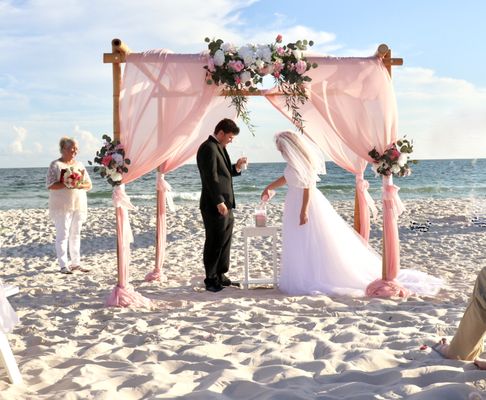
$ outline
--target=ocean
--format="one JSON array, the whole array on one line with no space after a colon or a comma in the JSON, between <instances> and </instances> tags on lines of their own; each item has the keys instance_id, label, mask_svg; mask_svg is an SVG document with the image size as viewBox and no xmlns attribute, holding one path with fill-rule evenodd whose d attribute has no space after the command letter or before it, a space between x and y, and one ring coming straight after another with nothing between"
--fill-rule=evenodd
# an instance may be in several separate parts
<instances>
[{"instance_id":1,"label":"ocean","mask_svg":"<svg viewBox=\"0 0 486 400\"><path fill-rule=\"evenodd\" d=\"M436 199L455 198L469 198L473 201L485 199L486 193L486 159L460 159L455 160L423 160L412 166L413 172L410 177L394 178L394 183L400 187L400 196L403 200L430 198ZM15 209L47 208L48 194L44 184L47 168L30 168L0 169L0 210ZM285 163L250 163L247 170L233 180L237 204L258 204L261 192L268 183L282 175ZM198 204L200 189L200 182L196 164L187 164L165 176L173 189L175 205ZM318 187L330 201L354 199L354 176L331 162L327 162L327 174L322 176ZM155 205L156 194L155 185L155 171L127 185L127 192L135 206L146 206ZM93 183L93 189L88 194L88 207L111 207L111 187L88 167ZM370 193L375 200L379 200L381 192L381 178L376 178L368 165L365 176L370 183ZM280 202L284 200L285 189L280 189L273 201Z\"/></svg>"}]
</instances>

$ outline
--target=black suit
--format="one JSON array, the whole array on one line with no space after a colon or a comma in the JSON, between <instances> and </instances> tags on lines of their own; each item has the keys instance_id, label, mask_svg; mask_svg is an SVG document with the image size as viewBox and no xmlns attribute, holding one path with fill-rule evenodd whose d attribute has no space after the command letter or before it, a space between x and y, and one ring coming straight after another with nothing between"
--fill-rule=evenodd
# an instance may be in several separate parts
<instances>
[{"instance_id":1,"label":"black suit","mask_svg":"<svg viewBox=\"0 0 486 400\"><path fill-rule=\"evenodd\" d=\"M202 187L200 202L200 207L206 234L203 258L206 274L205 285L211 285L220 283L220 277L228 271L229 267L231 243L234 219L232 211L235 205L232 177L240 174L232 164L225 147L220 144L214 136L209 136L207 140L202 143L197 152L197 163L201 179ZM218 212L217 205L224 202L229 211L225 217Z\"/></svg>"}]
</instances>

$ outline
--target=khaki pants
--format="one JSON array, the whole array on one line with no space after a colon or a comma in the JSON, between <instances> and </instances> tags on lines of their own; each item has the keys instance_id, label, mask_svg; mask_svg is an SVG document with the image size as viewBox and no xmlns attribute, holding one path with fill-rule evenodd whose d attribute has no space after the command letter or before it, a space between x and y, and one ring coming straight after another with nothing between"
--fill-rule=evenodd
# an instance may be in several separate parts
<instances>
[{"instance_id":1,"label":"khaki pants","mask_svg":"<svg viewBox=\"0 0 486 400\"><path fill-rule=\"evenodd\" d=\"M448 357L451 358L471 361L478 357L483 351L483 337L486 332L486 266L480 272L477 278L474 289L471 301L466 310L462 318L459 326L450 345L448 352Z\"/></svg>"}]
</instances>

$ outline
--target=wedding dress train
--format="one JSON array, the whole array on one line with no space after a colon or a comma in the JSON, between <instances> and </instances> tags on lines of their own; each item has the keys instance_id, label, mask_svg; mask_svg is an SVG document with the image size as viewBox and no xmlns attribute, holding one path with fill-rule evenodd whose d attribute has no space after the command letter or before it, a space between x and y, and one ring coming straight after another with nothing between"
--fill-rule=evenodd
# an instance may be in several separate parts
<instances>
[{"instance_id":1,"label":"wedding dress train","mask_svg":"<svg viewBox=\"0 0 486 400\"><path fill-rule=\"evenodd\" d=\"M292 167L287 166L284 173L288 185L283 214L283 247L279 286L282 292L293 295L315 294L364 296L366 288L371 282L381 277L382 269L381 257L369 247L357 233L341 218L321 192L314 186L310 188L310 198L308 212L308 223L299 226L303 194L297 175ZM400 284L414 293L425 295L435 295L442 285L442 280L417 270L401 270L397 278Z\"/></svg>"}]
</instances>

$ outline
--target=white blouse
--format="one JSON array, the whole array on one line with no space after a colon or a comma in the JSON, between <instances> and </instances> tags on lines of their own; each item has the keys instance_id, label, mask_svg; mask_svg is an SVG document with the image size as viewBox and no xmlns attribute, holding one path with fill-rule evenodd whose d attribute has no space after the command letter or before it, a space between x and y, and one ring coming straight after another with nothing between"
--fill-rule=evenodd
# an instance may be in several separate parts
<instances>
[{"instance_id":1,"label":"white blouse","mask_svg":"<svg viewBox=\"0 0 486 400\"><path fill-rule=\"evenodd\" d=\"M70 211L79 211L83 220L85 220L87 216L87 199L86 190L82 189L68 189L68 187L56 190L49 190L49 214L52 219L61 216ZM62 172L68 168L73 167L84 173L84 180L92 184L88 173L82 162L76 161L72 164L67 164L59 160L55 160L50 164L46 179L46 187L49 189L51 185L60 181Z\"/></svg>"}]
</instances>

